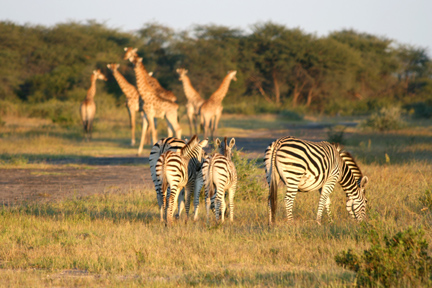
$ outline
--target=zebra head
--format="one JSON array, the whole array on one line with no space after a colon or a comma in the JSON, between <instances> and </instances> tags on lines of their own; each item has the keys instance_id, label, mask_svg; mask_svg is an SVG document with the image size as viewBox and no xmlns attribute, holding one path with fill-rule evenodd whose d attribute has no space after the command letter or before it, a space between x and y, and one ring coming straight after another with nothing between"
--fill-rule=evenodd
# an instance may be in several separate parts
<instances>
[{"instance_id":1,"label":"zebra head","mask_svg":"<svg viewBox=\"0 0 432 288\"><path fill-rule=\"evenodd\" d=\"M355 219L360 222L366 219L366 212L367 200L365 194L365 186L366 188L368 181L368 176L364 176L359 179L357 189L356 187L357 192L352 195L347 202L346 206L347 210L351 216Z\"/></svg>"},{"instance_id":2,"label":"zebra head","mask_svg":"<svg viewBox=\"0 0 432 288\"><path fill-rule=\"evenodd\" d=\"M229 146L227 143L227 137L225 137L224 140L224 142L221 142L219 138L216 139L216 144L220 149L220 153L226 157L230 160L231 160L232 153L232 149L235 144L235 140L233 137L230 141Z\"/></svg>"}]
</instances>

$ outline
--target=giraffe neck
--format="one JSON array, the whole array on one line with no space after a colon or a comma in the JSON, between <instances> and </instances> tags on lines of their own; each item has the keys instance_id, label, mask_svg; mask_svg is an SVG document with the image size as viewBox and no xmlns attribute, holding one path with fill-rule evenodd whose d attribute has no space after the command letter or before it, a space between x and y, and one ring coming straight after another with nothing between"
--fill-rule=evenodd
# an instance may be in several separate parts
<instances>
[{"instance_id":1,"label":"giraffe neck","mask_svg":"<svg viewBox=\"0 0 432 288\"><path fill-rule=\"evenodd\" d=\"M211 95L210 99L212 99L212 101L218 102L222 102L228 91L229 86L232 79L228 74L224 79L219 88Z\"/></svg>"},{"instance_id":2,"label":"giraffe neck","mask_svg":"<svg viewBox=\"0 0 432 288\"><path fill-rule=\"evenodd\" d=\"M143 98L145 102L149 102L149 101L154 99L155 95L154 91L152 87L149 83L147 78L146 75L148 76L148 72L146 70L144 66L141 62L135 62L134 71L135 71L137 86L139 93Z\"/></svg>"},{"instance_id":3,"label":"giraffe neck","mask_svg":"<svg viewBox=\"0 0 432 288\"><path fill-rule=\"evenodd\" d=\"M194 100L198 98L201 98L198 92L194 89L188 76L186 75L185 74L182 78L183 86L185 94L188 100Z\"/></svg>"},{"instance_id":4,"label":"giraffe neck","mask_svg":"<svg viewBox=\"0 0 432 288\"><path fill-rule=\"evenodd\" d=\"M97 78L96 75L92 74L91 79L91 85L87 92L86 100L93 100L96 92L96 82Z\"/></svg>"},{"instance_id":5,"label":"giraffe neck","mask_svg":"<svg viewBox=\"0 0 432 288\"><path fill-rule=\"evenodd\" d=\"M139 97L138 93L134 86L127 81L121 73L116 70L113 70L113 75L118 83L121 89L127 98L135 98Z\"/></svg>"}]
</instances>

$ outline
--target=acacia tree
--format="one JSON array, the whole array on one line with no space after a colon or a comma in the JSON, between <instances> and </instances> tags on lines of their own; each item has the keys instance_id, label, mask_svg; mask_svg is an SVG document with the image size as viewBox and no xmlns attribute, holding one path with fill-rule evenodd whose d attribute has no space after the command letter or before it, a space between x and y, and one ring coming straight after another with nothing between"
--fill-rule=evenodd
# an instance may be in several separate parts
<instances>
[{"instance_id":1,"label":"acacia tree","mask_svg":"<svg viewBox=\"0 0 432 288\"><path fill-rule=\"evenodd\" d=\"M257 24L252 27L253 32L249 37L249 43L253 52L252 56L252 60L255 64L255 69L261 76L261 82L256 84L260 89L268 83L272 83L274 94L274 100L278 105L281 101L281 89L282 84L288 77L292 70L296 68L296 63L300 61L303 57L303 52L301 48L309 36L304 34L300 29L295 29L289 30L284 26L268 22L263 24Z\"/></svg>"},{"instance_id":2,"label":"acacia tree","mask_svg":"<svg viewBox=\"0 0 432 288\"><path fill-rule=\"evenodd\" d=\"M391 45L392 44L392 40L364 33L359 33L353 30L344 30L342 31L332 33L329 38L334 39L349 46L360 53L362 66L360 68L357 73L356 80L360 86L357 93L363 98L376 97L392 94L393 89L397 79L395 79L394 74L398 66L397 59L395 56L395 52Z\"/></svg>"},{"instance_id":3,"label":"acacia tree","mask_svg":"<svg viewBox=\"0 0 432 288\"><path fill-rule=\"evenodd\" d=\"M419 87L424 85L425 81L432 75L432 70L431 61L427 54L427 52L425 48L409 46L410 45L401 45L397 50L397 55L400 64L398 74L399 79L403 86L404 92L407 94L415 94Z\"/></svg>"},{"instance_id":4,"label":"acacia tree","mask_svg":"<svg viewBox=\"0 0 432 288\"><path fill-rule=\"evenodd\" d=\"M230 86L230 94L234 96L239 96L243 94L245 90L242 73L238 67L239 51L239 43L242 37L242 31L237 29L232 29L224 26L210 25L199 25L194 27L193 32L183 31L175 45L176 52L180 55L177 65L185 68L189 70L189 76L196 90L200 93L203 98L210 96L220 85L228 70L238 70L236 84Z\"/></svg>"}]
</instances>

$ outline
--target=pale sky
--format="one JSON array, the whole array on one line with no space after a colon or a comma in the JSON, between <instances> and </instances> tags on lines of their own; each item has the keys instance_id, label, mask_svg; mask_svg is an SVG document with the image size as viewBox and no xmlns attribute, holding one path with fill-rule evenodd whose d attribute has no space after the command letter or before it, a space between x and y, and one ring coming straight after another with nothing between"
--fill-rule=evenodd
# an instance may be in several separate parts
<instances>
[{"instance_id":1,"label":"pale sky","mask_svg":"<svg viewBox=\"0 0 432 288\"><path fill-rule=\"evenodd\" d=\"M287 0L217 0L212 1L202 0L86 0L0 0L0 21L11 21L18 24L39 24L50 27L58 23L73 21L84 23L88 20L95 20L101 23L105 23L107 27L129 32L142 28L144 23L151 22L156 22L178 30L190 28L195 24L217 24L247 30L253 23L270 21L291 28L299 27L305 32L324 36L333 31L339 31L343 29L353 29L359 32L364 32L393 39L399 43L428 48L428 54L432 56L432 0Z\"/></svg>"}]
</instances>

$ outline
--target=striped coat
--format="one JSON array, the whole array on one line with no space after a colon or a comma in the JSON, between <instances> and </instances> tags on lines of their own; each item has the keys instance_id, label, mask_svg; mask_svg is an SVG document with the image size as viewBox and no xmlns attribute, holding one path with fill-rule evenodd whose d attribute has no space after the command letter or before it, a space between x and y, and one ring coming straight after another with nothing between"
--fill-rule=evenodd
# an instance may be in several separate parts
<instances>
[{"instance_id":1,"label":"striped coat","mask_svg":"<svg viewBox=\"0 0 432 288\"><path fill-rule=\"evenodd\" d=\"M363 176L359 168L350 154L342 150L338 145L334 145L327 142L313 142L303 140L288 136L279 139L270 144L266 150L264 159L266 176L269 187L269 224L274 223L277 204L277 186L280 180L286 185L285 203L288 222L292 220L292 207L297 192L306 192L319 190L321 194L318 207L318 211L316 220L320 224L324 207L326 208L329 217L331 220L330 204L331 204L329 196L333 190L336 183L340 184L345 192L347 197L347 202L346 206L347 210L351 216L361 222L365 218L366 206L367 202L364 189L368 181L367 177Z\"/></svg>"}]
</instances>

